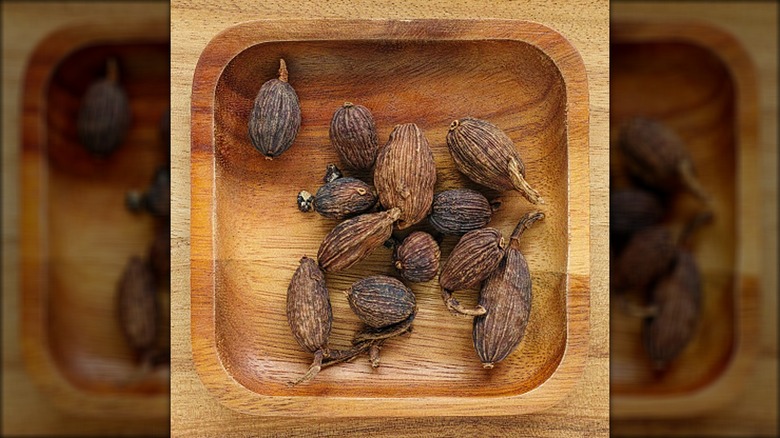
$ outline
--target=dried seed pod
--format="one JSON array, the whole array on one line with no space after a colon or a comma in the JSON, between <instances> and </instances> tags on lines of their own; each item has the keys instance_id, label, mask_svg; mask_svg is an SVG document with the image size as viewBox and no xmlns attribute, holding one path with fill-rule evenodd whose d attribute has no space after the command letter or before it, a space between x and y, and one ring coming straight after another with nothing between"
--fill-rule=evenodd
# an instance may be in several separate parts
<instances>
[{"instance_id":1,"label":"dried seed pod","mask_svg":"<svg viewBox=\"0 0 780 438\"><path fill-rule=\"evenodd\" d=\"M618 144L624 160L631 175L649 187L653 189L668 193L684 188L702 200L709 201L709 196L696 178L694 173L693 164L687 150L680 137L665 125L659 121L641 117L636 117L624 124L620 130Z\"/></svg>"},{"instance_id":2,"label":"dried seed pod","mask_svg":"<svg viewBox=\"0 0 780 438\"><path fill-rule=\"evenodd\" d=\"M298 193L297 197L297 201L298 209L302 212L307 212L311 211L313 207L314 198L307 190L303 190Z\"/></svg>"},{"instance_id":3,"label":"dried seed pod","mask_svg":"<svg viewBox=\"0 0 780 438\"><path fill-rule=\"evenodd\" d=\"M474 309L466 309L452 296L452 292L476 287L495 270L505 253L505 242L500 232L494 228L485 228L471 231L463 235L450 254L442 269L439 278L439 282L442 289L442 296L447 306L451 311L472 316L484 314L486 310L480 306Z\"/></svg>"},{"instance_id":4,"label":"dried seed pod","mask_svg":"<svg viewBox=\"0 0 780 438\"><path fill-rule=\"evenodd\" d=\"M392 235L392 225L400 217L400 209L394 208L387 211L364 214L347 220L337 225L324 239L318 251L318 260L321 267L328 272L337 272L347 269L366 257L375 249L382 245Z\"/></svg>"},{"instance_id":5,"label":"dried seed pod","mask_svg":"<svg viewBox=\"0 0 780 438\"><path fill-rule=\"evenodd\" d=\"M656 225L644 229L633 235L616 260L612 274L612 288L618 292L630 290L643 291L671 268L676 252L675 247L676 243L670 231L662 225Z\"/></svg>"},{"instance_id":6,"label":"dried seed pod","mask_svg":"<svg viewBox=\"0 0 780 438\"><path fill-rule=\"evenodd\" d=\"M493 211L493 205L479 192L469 189L453 189L437 193L434 197L431 212L428 218L429 223L438 231L447 235L461 235L473 230L485 227L490 221Z\"/></svg>"},{"instance_id":7,"label":"dried seed pod","mask_svg":"<svg viewBox=\"0 0 780 438\"><path fill-rule=\"evenodd\" d=\"M321 186L314 197L314 209L321 215L330 219L342 220L368 211L376 204L377 196L374 188L359 179L348 177L341 177Z\"/></svg>"},{"instance_id":8,"label":"dried seed pod","mask_svg":"<svg viewBox=\"0 0 780 438\"><path fill-rule=\"evenodd\" d=\"M469 117L453 121L446 138L448 147L458 169L473 181L484 186L500 191L517 190L528 200L535 204L543 201L540 196L526 181L524 164L513 142L501 129L489 122Z\"/></svg>"},{"instance_id":9,"label":"dried seed pod","mask_svg":"<svg viewBox=\"0 0 780 438\"><path fill-rule=\"evenodd\" d=\"M119 322L123 333L129 345L139 354L144 354L154 348L159 327L159 305L157 299L153 273L149 264L134 256L128 262L120 279L118 290L118 310Z\"/></svg>"},{"instance_id":10,"label":"dried seed pod","mask_svg":"<svg viewBox=\"0 0 780 438\"><path fill-rule=\"evenodd\" d=\"M305 256L300 259L300 264L293 275L287 291L287 317L293 336L302 348L315 355L314 361L305 375L294 383L300 383L311 379L320 371L323 359L329 355L328 342L332 324L332 311L324 275L315 262L311 259Z\"/></svg>"},{"instance_id":11,"label":"dried seed pod","mask_svg":"<svg viewBox=\"0 0 780 438\"><path fill-rule=\"evenodd\" d=\"M699 270L693 257L688 251L680 250L677 255L674 267L670 274L662 278L653 288L651 296L652 301L658 310L654 316L645 320L642 331L643 343L649 356L657 370L662 370L683 351L695 334L697 324L701 311L701 278Z\"/></svg>"},{"instance_id":12,"label":"dried seed pod","mask_svg":"<svg viewBox=\"0 0 780 438\"><path fill-rule=\"evenodd\" d=\"M415 231L406 237L401 244L395 247L393 258L395 267L398 269L402 277L407 280L413 282L425 282L434 278L439 270L440 250L438 244L430 234L422 231Z\"/></svg>"},{"instance_id":13,"label":"dried seed pod","mask_svg":"<svg viewBox=\"0 0 780 438\"><path fill-rule=\"evenodd\" d=\"M285 61L280 58L279 78L269 80L262 85L255 99L248 126L251 141L255 148L269 159L277 157L291 147L298 133L301 123L301 113L300 106L296 92L288 82L288 73Z\"/></svg>"},{"instance_id":14,"label":"dried seed pod","mask_svg":"<svg viewBox=\"0 0 780 438\"><path fill-rule=\"evenodd\" d=\"M381 203L387 210L397 206L401 212L401 217L397 225L399 230L404 229L421 221L426 217L431 207L436 179L436 172L433 154L423 133L415 124L410 123L396 126L391 133L389 141L380 151L377 157L374 172L374 183L377 189Z\"/></svg>"},{"instance_id":15,"label":"dried seed pod","mask_svg":"<svg viewBox=\"0 0 780 438\"><path fill-rule=\"evenodd\" d=\"M367 170L373 166L379 149L375 124L371 112L365 107L361 105L355 105L346 101L335 113L331 121L329 133L331 141L343 160L347 165L356 169Z\"/></svg>"},{"instance_id":16,"label":"dried seed pod","mask_svg":"<svg viewBox=\"0 0 780 438\"><path fill-rule=\"evenodd\" d=\"M166 165L158 168L154 175L149 189L144 193L140 193L136 191L128 192L126 199L126 206L132 211L137 213L144 210L156 216L170 216L170 205L171 201L170 194L170 168Z\"/></svg>"},{"instance_id":17,"label":"dried seed pod","mask_svg":"<svg viewBox=\"0 0 780 438\"><path fill-rule=\"evenodd\" d=\"M532 299L532 282L527 262L520 250L519 239L523 232L535 222L544 218L544 214L540 212L533 212L525 215L518 224L510 239L509 249L496 270L492 272L483 285L480 292L479 304L487 310L486 314L474 318L473 339L476 352L484 367L489 369L504 359L515 350L523 338L530 314Z\"/></svg>"},{"instance_id":18,"label":"dried seed pod","mask_svg":"<svg viewBox=\"0 0 780 438\"><path fill-rule=\"evenodd\" d=\"M77 128L80 142L90 153L102 157L108 156L122 144L130 123L130 108L127 96L118 83L118 70L116 60L112 59L108 62L106 78L96 82L87 89L78 113Z\"/></svg>"},{"instance_id":19,"label":"dried seed pod","mask_svg":"<svg viewBox=\"0 0 780 438\"><path fill-rule=\"evenodd\" d=\"M610 230L612 234L621 238L629 236L640 230L659 223L663 217L664 213L664 208L659 198L650 192L639 189L629 188L631 189L620 189L616 190L610 194Z\"/></svg>"},{"instance_id":20,"label":"dried seed pod","mask_svg":"<svg viewBox=\"0 0 780 438\"><path fill-rule=\"evenodd\" d=\"M343 177L343 173L336 165L331 163L326 166L326 172L323 178L323 183L327 184L339 178Z\"/></svg>"},{"instance_id":21,"label":"dried seed pod","mask_svg":"<svg viewBox=\"0 0 780 438\"><path fill-rule=\"evenodd\" d=\"M416 303L414 293L397 279L382 275L377 275L356 281L346 293L351 309L368 326L376 328L383 328L405 320L415 313Z\"/></svg>"},{"instance_id":22,"label":"dried seed pod","mask_svg":"<svg viewBox=\"0 0 780 438\"><path fill-rule=\"evenodd\" d=\"M154 240L149 250L149 260L154 272L156 278L158 282L167 282L170 277L171 240L170 239L170 223L166 221L157 225Z\"/></svg>"}]
</instances>

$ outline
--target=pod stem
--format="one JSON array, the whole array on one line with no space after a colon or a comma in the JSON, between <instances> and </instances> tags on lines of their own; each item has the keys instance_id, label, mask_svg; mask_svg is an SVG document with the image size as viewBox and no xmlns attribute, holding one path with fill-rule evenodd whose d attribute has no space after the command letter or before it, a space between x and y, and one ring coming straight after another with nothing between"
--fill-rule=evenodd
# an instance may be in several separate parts
<instances>
[{"instance_id":1,"label":"pod stem","mask_svg":"<svg viewBox=\"0 0 780 438\"><path fill-rule=\"evenodd\" d=\"M486 309L483 306L479 305L472 309L467 308L463 306L452 296L452 292L448 290L442 288L442 297L447 308L452 312L458 314L469 316L479 316L483 315L487 313Z\"/></svg>"},{"instance_id":2,"label":"pod stem","mask_svg":"<svg viewBox=\"0 0 780 438\"><path fill-rule=\"evenodd\" d=\"M356 334L352 341L353 345L359 346L367 342L383 341L390 338L401 335L410 330L412 322L413 322L416 315L416 309L407 319L389 326L378 329L367 328Z\"/></svg>"},{"instance_id":3,"label":"pod stem","mask_svg":"<svg viewBox=\"0 0 780 438\"><path fill-rule=\"evenodd\" d=\"M536 222L540 220L544 219L545 215L542 211L533 211L528 213L527 213L521 218L513 232L510 238L510 247L513 243L517 244L522 234Z\"/></svg>"},{"instance_id":4,"label":"pod stem","mask_svg":"<svg viewBox=\"0 0 780 438\"><path fill-rule=\"evenodd\" d=\"M279 76L278 79L284 82L288 82L288 71L284 59L280 58Z\"/></svg>"},{"instance_id":5,"label":"pod stem","mask_svg":"<svg viewBox=\"0 0 780 438\"><path fill-rule=\"evenodd\" d=\"M109 58L106 63L106 78L113 83L117 83L119 79L118 64L116 58Z\"/></svg>"},{"instance_id":6,"label":"pod stem","mask_svg":"<svg viewBox=\"0 0 780 438\"><path fill-rule=\"evenodd\" d=\"M519 163L516 158L511 158L508 164L508 168L509 174L513 187L518 191L530 202L534 204L544 204L544 201L536 190L533 189L523 176Z\"/></svg>"},{"instance_id":7,"label":"pod stem","mask_svg":"<svg viewBox=\"0 0 780 438\"><path fill-rule=\"evenodd\" d=\"M707 191L703 187L694 173L692 165L689 160L683 160L678 166L678 172L684 186L687 190L702 201L708 206L712 204L712 199Z\"/></svg>"},{"instance_id":8,"label":"pod stem","mask_svg":"<svg viewBox=\"0 0 780 438\"><path fill-rule=\"evenodd\" d=\"M315 377L319 373L320 369L321 371L324 354L322 349L316 351L315 354L314 359L307 372L301 377L295 381L287 383L290 386L294 386L308 381Z\"/></svg>"}]
</instances>

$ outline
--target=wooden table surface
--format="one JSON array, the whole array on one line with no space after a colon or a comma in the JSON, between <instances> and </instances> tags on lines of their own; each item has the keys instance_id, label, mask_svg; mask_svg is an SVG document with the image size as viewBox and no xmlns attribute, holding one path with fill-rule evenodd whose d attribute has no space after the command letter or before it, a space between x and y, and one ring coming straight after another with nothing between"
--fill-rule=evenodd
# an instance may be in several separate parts
<instances>
[{"instance_id":1,"label":"wooden table surface","mask_svg":"<svg viewBox=\"0 0 780 438\"><path fill-rule=\"evenodd\" d=\"M141 421L122 418L84 418L67 415L58 410L32 382L25 369L20 348L20 309L21 305L19 283L19 207L20 203L19 180L21 94L25 69L30 56L39 42L52 32L62 28L90 22L103 22L107 20L167 20L169 9L166 2L83 2L63 1L59 2L3 2L3 104L2 111L3 121L2 154L3 274L2 278L3 302L3 373L2 398L3 402L2 435L70 435L74 436L139 435L165 435L170 427L164 412L159 420Z\"/></svg>"},{"instance_id":2,"label":"wooden table surface","mask_svg":"<svg viewBox=\"0 0 780 438\"><path fill-rule=\"evenodd\" d=\"M658 22L698 20L718 27L733 34L742 44L754 62L759 80L760 131L759 146L761 165L762 214L760 225L764 245L761 249L762 277L760 281L760 330L758 354L753 372L745 383L742 393L734 396L732 402L724 408L693 419L665 420L611 420L612 435L656 436L683 435L718 436L777 436L777 368L777 261L777 101L777 2L737 4L741 2L704 2L676 3L661 5L657 2L612 2L612 21L628 19Z\"/></svg>"},{"instance_id":3,"label":"wooden table surface","mask_svg":"<svg viewBox=\"0 0 780 438\"><path fill-rule=\"evenodd\" d=\"M303 3L273 0L260 3L247 1L175 0L172 4L172 178L173 182L172 229L172 295L172 432L174 436L321 435L426 436L506 436L605 436L608 432L608 390L609 368L607 267L608 125L608 5L606 1L582 2L583 7L571 8L569 1L508 2L474 1L467 2L421 1L397 2L387 1L365 2L340 1ZM264 418L247 416L223 407L200 382L192 361L190 339L189 239L190 177L190 100L193 72L199 56L208 42L219 32L240 22L259 19L326 18L501 18L532 20L550 26L568 38L582 56L588 73L590 95L591 243L592 247L591 314L589 357L581 382L563 401L546 412L525 416L445 418L441 417L336 419L268 417Z\"/></svg>"}]
</instances>

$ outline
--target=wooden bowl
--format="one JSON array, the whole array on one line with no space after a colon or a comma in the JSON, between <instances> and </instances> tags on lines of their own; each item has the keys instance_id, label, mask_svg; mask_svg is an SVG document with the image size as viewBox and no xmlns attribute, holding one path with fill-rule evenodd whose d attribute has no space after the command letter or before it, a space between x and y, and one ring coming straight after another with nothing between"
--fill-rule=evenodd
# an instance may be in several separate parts
<instances>
[{"instance_id":1,"label":"wooden bowl","mask_svg":"<svg viewBox=\"0 0 780 438\"><path fill-rule=\"evenodd\" d=\"M169 148L158 132L161 116L169 105L169 48L168 25L164 21L84 25L58 30L42 41L33 53L26 71L23 95L22 145L21 281L23 314L22 341L24 358L30 374L58 407L79 415L126 417L167 417L169 408L169 370L167 366L142 374L118 324L116 301L117 284L129 258L134 255L145 257L154 235L155 223L149 215L133 215L124 206L125 194L130 190L147 188L157 167L166 163ZM121 86L127 91L133 119L124 143L107 159L93 158L80 144L75 127L79 104L89 84L104 75L107 58L117 59ZM169 340L169 328L166 323L160 335L162 343ZM163 311L168 313L169 293L160 291L164 298Z\"/></svg>"},{"instance_id":2,"label":"wooden bowl","mask_svg":"<svg viewBox=\"0 0 780 438\"><path fill-rule=\"evenodd\" d=\"M225 406L254 415L362 416L493 415L519 414L545 409L561 399L579 380L587 352L589 300L589 256L588 97L584 64L575 49L558 33L540 24L514 21L403 20L256 21L232 27L217 35L202 53L194 75L192 97L191 320L194 363L204 384ZM451 120L469 115L493 121L514 139L527 166L528 179L547 202L535 207L515 193L503 193L503 206L490 222L508 237L522 214L539 207L548 217L524 234L521 247L529 262L534 284L533 310L524 340L513 354L493 370L483 370L471 343L471 320L450 315L442 302L437 279L413 286L419 309L411 337L391 340L383 347L381 367L373 371L365 358L323 370L313 381L290 388L286 383L304 374L312 358L293 339L285 314L286 289L302 255L314 257L323 238L337 222L297 211L295 199L301 188L314 192L320 186L327 163L340 163L327 132L333 112L345 101L366 105L373 112L382 144L396 123L414 122L424 130L434 153L438 175L436 191L458 187L478 188L455 169L444 140ZM246 122L260 84L276 76L280 57L285 59L302 107L302 127L292 148L275 160L266 160L250 144ZM382 248L346 272L326 275L335 318L330 347L345 348L360 325L341 292L359 278L378 273L394 275L390 249ZM448 237L441 246L444 261L457 240ZM466 304L476 304L476 292L458 294ZM344 171L370 179L370 174Z\"/></svg>"},{"instance_id":3,"label":"wooden bowl","mask_svg":"<svg viewBox=\"0 0 780 438\"><path fill-rule=\"evenodd\" d=\"M618 417L658 417L689 416L721 406L736 394L756 354L759 237L757 233L760 201L757 155L757 105L755 76L750 60L734 38L714 28L693 23L657 24L629 22L613 24L611 46L611 96L610 115L612 146L612 185L618 188L625 180L615 144L620 125L629 118L640 115L660 119L680 135L689 149L700 181L713 198L714 221L697 232L693 243L694 255L702 272L703 285L702 298L703 311L695 338L663 374L655 374L642 346L640 331L641 320L627 315L619 309L614 298L611 313L611 415ZM692 196L680 196L673 205L671 215L678 228L700 205Z\"/></svg>"}]
</instances>

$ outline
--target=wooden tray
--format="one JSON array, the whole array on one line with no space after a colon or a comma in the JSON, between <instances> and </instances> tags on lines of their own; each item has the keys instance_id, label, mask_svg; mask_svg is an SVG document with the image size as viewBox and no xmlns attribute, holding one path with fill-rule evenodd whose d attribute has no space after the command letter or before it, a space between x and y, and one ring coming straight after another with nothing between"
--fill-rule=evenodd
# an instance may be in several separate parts
<instances>
[{"instance_id":1,"label":"wooden tray","mask_svg":"<svg viewBox=\"0 0 780 438\"><path fill-rule=\"evenodd\" d=\"M757 103L755 75L750 61L744 51L731 36L711 27L694 23L657 24L627 22L612 24L610 125L614 153L618 128L626 118L642 115L660 119L680 134L690 151L700 180L714 198L715 221L696 234L694 253L703 274L703 315L695 338L665 374L655 376L640 342L640 320L622 313L613 299L611 313L611 415L615 417L660 417L689 416L719 407L737 393L756 353L759 242L758 227L760 199L757 157ZM690 197L684 197L673 205L676 218L689 214L697 203ZM621 185L619 155L612 153L613 186Z\"/></svg>"},{"instance_id":2,"label":"wooden tray","mask_svg":"<svg viewBox=\"0 0 780 438\"><path fill-rule=\"evenodd\" d=\"M28 371L56 405L76 415L95 416L165 418L169 411L169 368L163 367L141 377L118 324L116 305L116 285L130 256L144 256L154 237L154 220L148 215L135 215L126 210L123 200L127 191L147 188L156 167L167 161L167 148L158 131L160 118L169 105L169 28L167 22L133 22L85 25L58 30L42 41L33 53L26 71L23 95L21 225L22 348ZM76 116L80 100L88 85L103 73L107 57L117 58L123 87L128 94L133 118L125 142L111 157L103 160L93 158L81 147L76 134ZM169 339L167 327L160 336Z\"/></svg>"},{"instance_id":3,"label":"wooden tray","mask_svg":"<svg viewBox=\"0 0 780 438\"><path fill-rule=\"evenodd\" d=\"M194 75L192 96L191 317L193 357L202 382L225 406L254 415L356 416L498 415L519 414L542 410L556 403L577 383L587 356L589 300L589 257L588 95L585 69L579 54L561 35L542 25L524 21L386 20L324 21L256 21L229 28L214 38L201 55ZM438 170L437 190L472 185L456 170L443 141L451 120L468 115L489 119L505 129L520 146L530 183L544 195L547 220L529 231L521 243L533 273L534 302L526 337L516 352L492 371L483 370L473 351L470 320L449 315L441 300L437 280L413 286L420 307L411 338L391 340L382 351L382 366L374 371L364 358L322 371L312 382L291 388L285 383L305 373L311 358L293 339L285 315L286 289L302 255L315 256L321 240L337 222L297 211L295 199L299 189L317 190L327 163L340 161L328 139L328 126L334 111L346 100L366 105L373 111L381 143L386 141L394 124L417 122L431 143ZM275 76L280 56L285 58L302 106L303 124L293 147L279 158L267 162L250 144L247 129L249 111L260 84ZM382 248L345 273L326 276L335 318L330 346L345 349L359 325L341 292L360 277L384 272L391 275L390 250ZM503 207L490 224L508 235L522 214L534 208L515 193L505 193ZM441 247L445 259L456 240L448 237ZM462 293L463 301L474 305L477 297Z\"/></svg>"}]
</instances>

